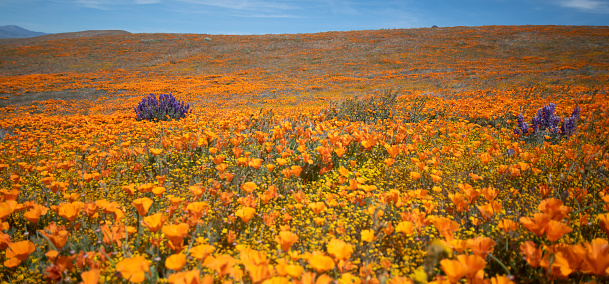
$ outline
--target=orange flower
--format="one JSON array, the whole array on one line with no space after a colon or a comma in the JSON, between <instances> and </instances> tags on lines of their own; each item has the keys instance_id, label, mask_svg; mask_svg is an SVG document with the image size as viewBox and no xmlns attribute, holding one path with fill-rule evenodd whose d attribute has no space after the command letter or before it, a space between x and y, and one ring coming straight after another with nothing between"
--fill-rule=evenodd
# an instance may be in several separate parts
<instances>
[{"instance_id":1,"label":"orange flower","mask_svg":"<svg viewBox=\"0 0 609 284\"><path fill-rule=\"evenodd\" d=\"M166 259L165 263L165 267L172 270L177 271L181 270L182 268L186 263L186 255L182 253L178 253L170 256Z\"/></svg>"},{"instance_id":2,"label":"orange flower","mask_svg":"<svg viewBox=\"0 0 609 284\"><path fill-rule=\"evenodd\" d=\"M181 247L183 242L183 240L188 234L188 232L190 228L188 224L184 223L179 223L181 224L163 226L162 231L173 246L176 249Z\"/></svg>"},{"instance_id":3,"label":"orange flower","mask_svg":"<svg viewBox=\"0 0 609 284\"><path fill-rule=\"evenodd\" d=\"M478 276L477 274L483 269L484 269L487 263L484 258L478 255L464 255L462 254L457 256L457 258L466 268L465 277L469 279L471 283L475 281L471 281Z\"/></svg>"},{"instance_id":4,"label":"orange flower","mask_svg":"<svg viewBox=\"0 0 609 284\"><path fill-rule=\"evenodd\" d=\"M254 182L247 182L242 185L242 189L248 193L249 194L250 194L255 191L258 187Z\"/></svg>"},{"instance_id":5,"label":"orange flower","mask_svg":"<svg viewBox=\"0 0 609 284\"><path fill-rule=\"evenodd\" d=\"M448 279L451 283L455 283L459 281L467 272L467 267L458 260L442 259L440 262L441 267Z\"/></svg>"},{"instance_id":6,"label":"orange flower","mask_svg":"<svg viewBox=\"0 0 609 284\"><path fill-rule=\"evenodd\" d=\"M498 222L498 227L502 229L507 233L517 230L519 226L519 224L511 220L507 219L503 219Z\"/></svg>"},{"instance_id":7,"label":"orange flower","mask_svg":"<svg viewBox=\"0 0 609 284\"><path fill-rule=\"evenodd\" d=\"M137 210L139 215L141 216L145 216L148 212L153 202L150 198L145 197L143 198L135 199L132 203L132 204L136 209Z\"/></svg>"},{"instance_id":8,"label":"orange flower","mask_svg":"<svg viewBox=\"0 0 609 284\"><path fill-rule=\"evenodd\" d=\"M561 200L553 198L547 198L549 199L542 200L539 205L538 208L541 212L545 213L550 216L550 218L554 220L559 221L566 217L571 210L569 207L563 205L563 203Z\"/></svg>"},{"instance_id":9,"label":"orange flower","mask_svg":"<svg viewBox=\"0 0 609 284\"><path fill-rule=\"evenodd\" d=\"M190 248L189 253L190 255L198 260L200 260L204 259L214 251L215 251L215 247L210 245L203 244Z\"/></svg>"},{"instance_id":10,"label":"orange flower","mask_svg":"<svg viewBox=\"0 0 609 284\"><path fill-rule=\"evenodd\" d=\"M417 172L410 172L410 176L412 180L416 181L417 180L421 177L421 174Z\"/></svg>"},{"instance_id":11,"label":"orange flower","mask_svg":"<svg viewBox=\"0 0 609 284\"><path fill-rule=\"evenodd\" d=\"M60 205L58 211L58 215L67 219L70 221L74 221L78 216L81 210L84 206L84 203L80 202L73 202L71 203L65 203Z\"/></svg>"},{"instance_id":12,"label":"orange flower","mask_svg":"<svg viewBox=\"0 0 609 284\"><path fill-rule=\"evenodd\" d=\"M10 248L6 251L6 257L9 258L13 258L17 259L21 261L25 261L29 255L30 254L36 249L35 244L28 240L23 241L11 243L7 246Z\"/></svg>"},{"instance_id":13,"label":"orange flower","mask_svg":"<svg viewBox=\"0 0 609 284\"><path fill-rule=\"evenodd\" d=\"M485 258L488 253L493 251L493 248L496 243L494 240L488 237L476 237L473 239L471 239L467 241L467 246L471 249L474 254L483 258Z\"/></svg>"},{"instance_id":14,"label":"orange flower","mask_svg":"<svg viewBox=\"0 0 609 284\"><path fill-rule=\"evenodd\" d=\"M324 202L313 202L308 205L308 206L314 213L318 215L326 210L326 206Z\"/></svg>"},{"instance_id":15,"label":"orange flower","mask_svg":"<svg viewBox=\"0 0 609 284\"><path fill-rule=\"evenodd\" d=\"M200 270L192 270L176 273L170 274L167 279L169 284L204 284L202 283L213 284L213 279L210 275L206 275L202 281L200 278Z\"/></svg>"},{"instance_id":16,"label":"orange flower","mask_svg":"<svg viewBox=\"0 0 609 284\"><path fill-rule=\"evenodd\" d=\"M546 228L546 233L547 239L551 241L552 242L556 241L562 237L564 235L573 231L573 229L567 225L561 222L553 220L550 220Z\"/></svg>"},{"instance_id":17,"label":"orange flower","mask_svg":"<svg viewBox=\"0 0 609 284\"><path fill-rule=\"evenodd\" d=\"M551 219L549 215L542 213L536 213L535 212L533 220L529 217L521 217L520 219L520 223L527 229L535 234L540 237L544 234L546 227Z\"/></svg>"},{"instance_id":18,"label":"orange flower","mask_svg":"<svg viewBox=\"0 0 609 284\"><path fill-rule=\"evenodd\" d=\"M85 284L97 284L99 280L100 273L100 269L92 269L88 271L86 271L81 273L81 277L83 281L82 283Z\"/></svg>"},{"instance_id":19,"label":"orange flower","mask_svg":"<svg viewBox=\"0 0 609 284\"><path fill-rule=\"evenodd\" d=\"M609 272L609 244L607 240L599 238L593 240L589 243L584 243L584 249L580 246L576 249L576 253L579 257L584 262L581 271L585 273L591 273L598 276L606 276Z\"/></svg>"},{"instance_id":20,"label":"orange flower","mask_svg":"<svg viewBox=\"0 0 609 284\"><path fill-rule=\"evenodd\" d=\"M243 207L239 209L238 209L234 216L240 217L244 223L248 223L253 217L256 212L257 211L253 208L249 207Z\"/></svg>"},{"instance_id":21,"label":"orange flower","mask_svg":"<svg viewBox=\"0 0 609 284\"><path fill-rule=\"evenodd\" d=\"M453 232L455 232L459 230L459 224L456 222L445 217L439 217L437 218L433 218L431 221L439 232L447 241L451 241L453 238Z\"/></svg>"},{"instance_id":22,"label":"orange flower","mask_svg":"<svg viewBox=\"0 0 609 284\"><path fill-rule=\"evenodd\" d=\"M152 189L153 195L154 193L157 197L161 197L161 195L167 190L164 187L160 186L156 186L152 188Z\"/></svg>"},{"instance_id":23,"label":"orange flower","mask_svg":"<svg viewBox=\"0 0 609 284\"><path fill-rule=\"evenodd\" d=\"M277 237L275 237L275 241L281 245L282 250L286 252L290 250L291 246L299 240L298 236L292 232L288 231L281 231Z\"/></svg>"},{"instance_id":24,"label":"orange flower","mask_svg":"<svg viewBox=\"0 0 609 284\"><path fill-rule=\"evenodd\" d=\"M541 248L536 248L535 244L531 241L526 241L520 245L520 249L521 251L524 255L527 262L531 267L535 268L539 267L539 265L542 259L542 253Z\"/></svg>"},{"instance_id":25,"label":"orange flower","mask_svg":"<svg viewBox=\"0 0 609 284\"><path fill-rule=\"evenodd\" d=\"M168 218L161 213L156 214L145 217L143 221L143 225L149 229L150 231L154 233L161 229L164 223L167 219Z\"/></svg>"},{"instance_id":26,"label":"orange flower","mask_svg":"<svg viewBox=\"0 0 609 284\"><path fill-rule=\"evenodd\" d=\"M398 223L398 224L395 229L398 232L408 235L408 234L412 234L414 231L414 227L412 223L410 222L405 221Z\"/></svg>"},{"instance_id":27,"label":"orange flower","mask_svg":"<svg viewBox=\"0 0 609 284\"><path fill-rule=\"evenodd\" d=\"M219 255L216 257L208 256L203 263L203 265L213 270L217 273L220 278L229 273L232 273L234 268L233 267L237 262L236 258L226 255Z\"/></svg>"},{"instance_id":28,"label":"orange flower","mask_svg":"<svg viewBox=\"0 0 609 284\"><path fill-rule=\"evenodd\" d=\"M5 250L11 242L10 239L10 235L6 234L2 232L0 232L0 250Z\"/></svg>"},{"instance_id":29,"label":"orange flower","mask_svg":"<svg viewBox=\"0 0 609 284\"><path fill-rule=\"evenodd\" d=\"M149 270L150 264L148 260L143 256L135 256L130 258L126 258L116 264L116 271L120 273L122 277L133 283L139 283L145 280L145 275Z\"/></svg>"},{"instance_id":30,"label":"orange flower","mask_svg":"<svg viewBox=\"0 0 609 284\"><path fill-rule=\"evenodd\" d=\"M337 239L332 239L327 245L327 252L334 257L339 260L348 260L353 252L353 246L341 240Z\"/></svg>"},{"instance_id":31,"label":"orange flower","mask_svg":"<svg viewBox=\"0 0 609 284\"><path fill-rule=\"evenodd\" d=\"M64 227L57 227L54 223L50 223L44 231L40 231L40 233L49 239L53 245L57 250L61 250L66 243L68 239L69 235L69 232L62 228Z\"/></svg>"},{"instance_id":32,"label":"orange flower","mask_svg":"<svg viewBox=\"0 0 609 284\"><path fill-rule=\"evenodd\" d=\"M335 265L334 261L330 257L326 256L321 252L316 251L312 253L307 253L305 256L309 264L314 269L319 273L322 273L329 270L334 269Z\"/></svg>"}]
</instances>

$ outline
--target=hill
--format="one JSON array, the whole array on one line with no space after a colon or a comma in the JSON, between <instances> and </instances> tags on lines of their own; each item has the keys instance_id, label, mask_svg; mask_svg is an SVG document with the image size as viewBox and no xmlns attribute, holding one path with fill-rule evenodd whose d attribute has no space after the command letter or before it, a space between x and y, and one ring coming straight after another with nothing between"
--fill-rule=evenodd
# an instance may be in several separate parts
<instances>
[{"instance_id":1,"label":"hill","mask_svg":"<svg viewBox=\"0 0 609 284\"><path fill-rule=\"evenodd\" d=\"M6 25L4 26L0 26L0 39L13 38L26 38L47 35L47 33L31 31L15 25Z\"/></svg>"},{"instance_id":2,"label":"hill","mask_svg":"<svg viewBox=\"0 0 609 284\"><path fill-rule=\"evenodd\" d=\"M33 37L23 38L0 38L0 44L17 44L26 45L33 44L37 42L45 41L49 40L70 39L82 38L91 37L104 36L126 34L130 34L129 32L121 30L86 30L88 31L70 32L66 33L46 34L41 35Z\"/></svg>"}]
</instances>

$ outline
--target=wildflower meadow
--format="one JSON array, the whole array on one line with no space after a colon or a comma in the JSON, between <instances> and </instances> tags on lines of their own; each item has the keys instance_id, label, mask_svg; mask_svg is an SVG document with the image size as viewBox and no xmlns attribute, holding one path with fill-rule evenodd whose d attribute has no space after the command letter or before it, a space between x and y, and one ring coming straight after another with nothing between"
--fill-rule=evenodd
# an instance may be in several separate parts
<instances>
[{"instance_id":1,"label":"wildflower meadow","mask_svg":"<svg viewBox=\"0 0 609 284\"><path fill-rule=\"evenodd\" d=\"M0 283L546 283L607 283L609 279L609 27L490 26L268 35L127 34L0 45Z\"/></svg>"}]
</instances>

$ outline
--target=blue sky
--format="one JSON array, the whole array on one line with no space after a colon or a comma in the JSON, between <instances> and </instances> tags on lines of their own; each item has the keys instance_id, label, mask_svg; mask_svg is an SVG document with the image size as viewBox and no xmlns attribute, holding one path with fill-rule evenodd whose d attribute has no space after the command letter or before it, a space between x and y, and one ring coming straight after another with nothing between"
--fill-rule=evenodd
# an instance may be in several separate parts
<instances>
[{"instance_id":1,"label":"blue sky","mask_svg":"<svg viewBox=\"0 0 609 284\"><path fill-rule=\"evenodd\" d=\"M51 33L69 32L86 30L117 29L137 33L167 32L172 33L229 34L257 34L310 33L332 31L429 27L433 25L441 26L526 25L609 25L609 0L479 0L457 1L424 0L420 1L408 0L236 0L46 0L0 0L0 25L17 25L30 30Z\"/></svg>"}]
</instances>

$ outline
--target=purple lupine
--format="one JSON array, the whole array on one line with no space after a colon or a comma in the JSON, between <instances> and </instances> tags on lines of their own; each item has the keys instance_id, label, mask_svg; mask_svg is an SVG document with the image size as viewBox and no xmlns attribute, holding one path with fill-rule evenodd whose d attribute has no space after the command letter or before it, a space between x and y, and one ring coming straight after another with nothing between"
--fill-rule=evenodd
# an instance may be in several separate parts
<instances>
[{"instance_id":1,"label":"purple lupine","mask_svg":"<svg viewBox=\"0 0 609 284\"><path fill-rule=\"evenodd\" d=\"M137 117L137 120L156 120L179 119L186 116L187 113L191 112L190 105L185 103L182 101L177 101L175 97L171 94L160 94L158 101L154 94L151 94L144 98L142 100L135 109Z\"/></svg>"},{"instance_id":2,"label":"purple lupine","mask_svg":"<svg viewBox=\"0 0 609 284\"><path fill-rule=\"evenodd\" d=\"M574 116L572 116L570 117L565 119L561 127L561 132L562 134L567 136L568 137L574 134L577 129L576 119L578 119Z\"/></svg>"},{"instance_id":3,"label":"purple lupine","mask_svg":"<svg viewBox=\"0 0 609 284\"><path fill-rule=\"evenodd\" d=\"M528 133L529 126L528 125L525 121L524 123L524 118L523 114L519 114L517 118L517 126L514 131L515 134L520 135L520 134L524 135Z\"/></svg>"}]
</instances>

